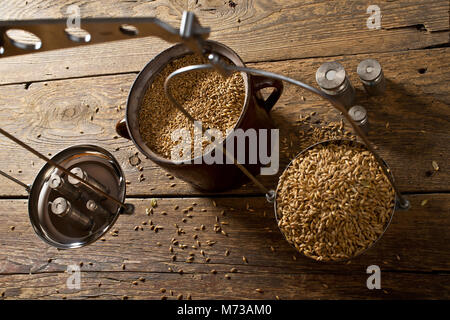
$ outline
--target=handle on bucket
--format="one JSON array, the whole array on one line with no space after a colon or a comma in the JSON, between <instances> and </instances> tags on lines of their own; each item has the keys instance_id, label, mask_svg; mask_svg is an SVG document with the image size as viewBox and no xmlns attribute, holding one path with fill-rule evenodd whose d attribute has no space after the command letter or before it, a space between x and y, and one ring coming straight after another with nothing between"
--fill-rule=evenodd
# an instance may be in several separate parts
<instances>
[{"instance_id":1,"label":"handle on bucket","mask_svg":"<svg viewBox=\"0 0 450 320\"><path fill-rule=\"evenodd\" d=\"M282 81L277 79L270 78L262 76L258 76L252 75L253 87L253 91L257 92L265 88L274 88L269 97L265 100L257 96L255 96L257 103L265 108L268 113L273 107L279 99L283 91L284 86Z\"/></svg>"},{"instance_id":2,"label":"handle on bucket","mask_svg":"<svg viewBox=\"0 0 450 320\"><path fill-rule=\"evenodd\" d=\"M126 119L124 118L117 122L116 127L116 133L120 136L129 140L131 140L131 138L128 131L126 123Z\"/></svg>"}]
</instances>

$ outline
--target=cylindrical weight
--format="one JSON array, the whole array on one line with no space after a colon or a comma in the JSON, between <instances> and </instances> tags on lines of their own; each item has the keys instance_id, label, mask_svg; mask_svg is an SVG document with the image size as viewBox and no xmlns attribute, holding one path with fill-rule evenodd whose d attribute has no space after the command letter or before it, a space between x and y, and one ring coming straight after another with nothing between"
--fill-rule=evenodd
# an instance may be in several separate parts
<instances>
[{"instance_id":1,"label":"cylindrical weight","mask_svg":"<svg viewBox=\"0 0 450 320\"><path fill-rule=\"evenodd\" d=\"M109 193L109 189L99 182L94 178L86 173L87 172L78 167L77 167L70 169L70 172L82 179L86 181L105 192L105 193ZM80 186L81 182L74 178L69 176L68 179L69 183L70 183L75 186Z\"/></svg>"},{"instance_id":2,"label":"cylindrical weight","mask_svg":"<svg viewBox=\"0 0 450 320\"><path fill-rule=\"evenodd\" d=\"M357 105L356 105L351 108L348 110L349 115L356 124L367 134L368 134L369 130L369 123L366 109L364 107Z\"/></svg>"},{"instance_id":3,"label":"cylindrical weight","mask_svg":"<svg viewBox=\"0 0 450 320\"><path fill-rule=\"evenodd\" d=\"M367 59L360 62L357 68L357 72L363 85L365 89L369 95L382 95L385 91L386 87L386 83L383 72L381 66L377 60L371 59Z\"/></svg>"},{"instance_id":4,"label":"cylindrical weight","mask_svg":"<svg viewBox=\"0 0 450 320\"><path fill-rule=\"evenodd\" d=\"M105 218L110 216L111 214L110 212L101 205L100 205L96 202L93 200L88 200L86 203L86 208L90 211L96 214L99 214Z\"/></svg>"},{"instance_id":5,"label":"cylindrical weight","mask_svg":"<svg viewBox=\"0 0 450 320\"><path fill-rule=\"evenodd\" d=\"M66 182L59 174L55 173L53 173L50 177L48 181L48 183L49 187L55 190L65 197L74 200L80 199L82 195L81 191L71 184Z\"/></svg>"},{"instance_id":6,"label":"cylindrical weight","mask_svg":"<svg viewBox=\"0 0 450 320\"><path fill-rule=\"evenodd\" d=\"M56 215L60 217L66 217L83 228L84 229L90 229L93 225L93 220L87 215L79 211L72 207L71 203L62 197L58 197L51 204L51 211Z\"/></svg>"},{"instance_id":7,"label":"cylindrical weight","mask_svg":"<svg viewBox=\"0 0 450 320\"><path fill-rule=\"evenodd\" d=\"M346 107L349 108L354 104L355 96L355 90L348 78L345 71L344 67L340 63L336 62L326 62L320 66L316 73L316 81L322 91L336 99Z\"/></svg>"}]
</instances>

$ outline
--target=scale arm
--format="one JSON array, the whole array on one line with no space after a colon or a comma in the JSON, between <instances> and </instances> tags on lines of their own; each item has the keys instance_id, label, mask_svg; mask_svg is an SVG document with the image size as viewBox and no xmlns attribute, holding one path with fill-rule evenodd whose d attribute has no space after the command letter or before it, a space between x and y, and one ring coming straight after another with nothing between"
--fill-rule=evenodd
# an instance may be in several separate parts
<instances>
[{"instance_id":1,"label":"scale arm","mask_svg":"<svg viewBox=\"0 0 450 320\"><path fill-rule=\"evenodd\" d=\"M194 13L185 10L183 14L180 29L175 28L168 24L156 18L150 17L108 18L88 18L80 20L80 28L88 33L83 33L77 28L68 28L68 19L45 19L10 21L0 21L0 58L31 53L74 47L86 44L94 44L126 39L153 36L158 37L170 43L185 43L193 52L202 53L202 42L208 38L210 33L210 28L202 27ZM10 29L18 29L30 32L39 37L40 42L24 42L9 38L6 32Z\"/></svg>"}]
</instances>

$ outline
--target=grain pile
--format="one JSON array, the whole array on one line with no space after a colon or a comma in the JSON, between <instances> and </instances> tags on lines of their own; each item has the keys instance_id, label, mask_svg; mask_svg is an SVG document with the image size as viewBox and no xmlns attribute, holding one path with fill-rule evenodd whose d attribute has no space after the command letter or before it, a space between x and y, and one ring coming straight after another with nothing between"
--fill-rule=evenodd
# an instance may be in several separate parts
<instances>
[{"instance_id":1,"label":"grain pile","mask_svg":"<svg viewBox=\"0 0 450 320\"><path fill-rule=\"evenodd\" d=\"M395 202L394 190L371 153L364 148L347 143L341 144L332 143L327 145L319 145L306 152L294 160L281 176L279 180L277 196L277 214L279 218L279 226L289 242L295 246L301 253L316 260L333 261L349 259L365 250L379 238L390 220Z\"/></svg>"},{"instance_id":2,"label":"grain pile","mask_svg":"<svg viewBox=\"0 0 450 320\"><path fill-rule=\"evenodd\" d=\"M243 78L240 73L235 73L226 79L213 69L204 70L186 73L178 76L171 80L170 89L176 100L196 119L202 122L204 128L212 128L220 130L225 138L226 130L234 127L238 120L245 101L245 87ZM188 55L171 62L157 75L149 87L144 97L139 113L139 128L142 137L151 150L166 158L171 158L171 149L180 142L172 142L171 135L174 130L185 128L190 130L193 149L194 133L193 126L186 117L171 104L164 93L164 81L170 73L184 66L208 63L204 58L196 55ZM203 150L209 144L203 142Z\"/></svg>"}]
</instances>

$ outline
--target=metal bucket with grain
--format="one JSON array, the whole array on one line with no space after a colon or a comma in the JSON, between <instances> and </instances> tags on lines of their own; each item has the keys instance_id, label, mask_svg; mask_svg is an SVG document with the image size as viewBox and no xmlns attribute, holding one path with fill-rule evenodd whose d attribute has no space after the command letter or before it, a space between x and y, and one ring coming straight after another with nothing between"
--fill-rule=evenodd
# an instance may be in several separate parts
<instances>
[{"instance_id":1,"label":"metal bucket with grain","mask_svg":"<svg viewBox=\"0 0 450 320\"><path fill-rule=\"evenodd\" d=\"M195 164L195 158L188 164L179 161L175 161L163 157L149 148L140 134L139 125L139 112L144 96L155 77L167 64L192 52L182 44L173 46L159 54L147 64L137 77L130 90L127 102L126 117L116 125L116 130L119 135L132 140L138 150L151 160L175 176L202 190L213 191L220 191L239 186L247 180L246 176L234 164ZM245 86L245 101L238 121L234 129L241 129L246 130L252 128L258 133L258 129L270 129L274 128L269 112L281 96L283 89L282 81L261 76L252 76L242 72ZM234 51L222 44L212 41L206 41L206 54L215 53L230 60L234 65L243 67L244 63ZM252 174L256 174L263 165L258 163L245 166ZM266 100L262 99L261 90L265 88L273 88L272 92ZM221 145L227 145L227 141L235 137L228 136ZM248 155L248 143L245 150Z\"/></svg>"}]
</instances>

